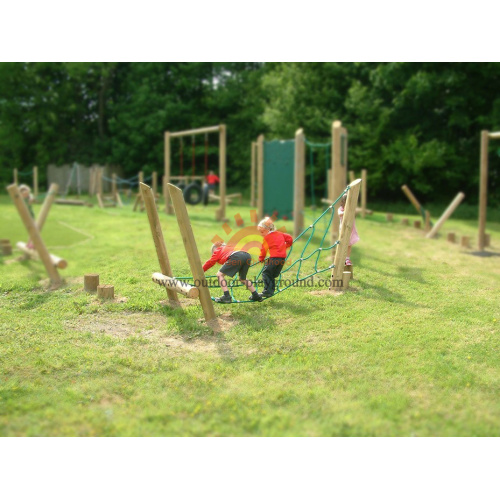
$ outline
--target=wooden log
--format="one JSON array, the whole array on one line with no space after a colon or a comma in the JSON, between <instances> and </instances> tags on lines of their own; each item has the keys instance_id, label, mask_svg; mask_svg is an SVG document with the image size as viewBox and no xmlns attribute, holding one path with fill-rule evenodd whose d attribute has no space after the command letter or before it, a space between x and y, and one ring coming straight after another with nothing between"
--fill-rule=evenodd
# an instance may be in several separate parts
<instances>
[{"instance_id":1,"label":"wooden log","mask_svg":"<svg viewBox=\"0 0 500 500\"><path fill-rule=\"evenodd\" d=\"M447 236L447 241L453 243L457 242L456 241L456 236L454 232L449 232Z\"/></svg>"},{"instance_id":2,"label":"wooden log","mask_svg":"<svg viewBox=\"0 0 500 500\"><path fill-rule=\"evenodd\" d=\"M99 285L99 274L87 274L85 275L84 276L84 290L87 292L93 293L97 292L97 289Z\"/></svg>"},{"instance_id":3,"label":"wooden log","mask_svg":"<svg viewBox=\"0 0 500 500\"><path fill-rule=\"evenodd\" d=\"M349 272L351 274L350 279L351 280L355 279L354 278L353 271L353 266L352 264L350 265L345 265L344 268L344 272Z\"/></svg>"},{"instance_id":4,"label":"wooden log","mask_svg":"<svg viewBox=\"0 0 500 500\"><path fill-rule=\"evenodd\" d=\"M55 199L54 202L55 204L64 205L83 206L87 205L87 203L83 200L79 200L59 199Z\"/></svg>"},{"instance_id":5,"label":"wooden log","mask_svg":"<svg viewBox=\"0 0 500 500\"><path fill-rule=\"evenodd\" d=\"M462 236L461 241L461 246L465 248L469 248L470 244L470 237L466 236Z\"/></svg>"},{"instance_id":6,"label":"wooden log","mask_svg":"<svg viewBox=\"0 0 500 500\"><path fill-rule=\"evenodd\" d=\"M409 219L407 218L403 218L401 221L402 225L408 226L409 224Z\"/></svg>"},{"instance_id":7,"label":"wooden log","mask_svg":"<svg viewBox=\"0 0 500 500\"><path fill-rule=\"evenodd\" d=\"M41 231L47 218L48 214L53 203L58 190L58 186L56 183L52 183L49 188L49 190L46 196L43 204L36 220L36 224L39 231Z\"/></svg>"},{"instance_id":8,"label":"wooden log","mask_svg":"<svg viewBox=\"0 0 500 500\"><path fill-rule=\"evenodd\" d=\"M2 255L6 256L8 255L12 255L12 245L9 243L1 243L0 246L1 251Z\"/></svg>"},{"instance_id":9,"label":"wooden log","mask_svg":"<svg viewBox=\"0 0 500 500\"><path fill-rule=\"evenodd\" d=\"M181 294L189 298L195 299L199 297L199 291L197 287L188 284L179 280L174 277L170 277L165 275L161 273L152 273L152 281L169 289Z\"/></svg>"},{"instance_id":10,"label":"wooden log","mask_svg":"<svg viewBox=\"0 0 500 500\"><path fill-rule=\"evenodd\" d=\"M33 243L44 265L50 280L53 285L60 285L62 281L55 267L54 266L49 253L41 237L37 227L29 212L27 207L22 198L17 185L13 184L7 187L7 189L11 198L15 205Z\"/></svg>"},{"instance_id":11,"label":"wooden log","mask_svg":"<svg viewBox=\"0 0 500 500\"><path fill-rule=\"evenodd\" d=\"M393 214L391 213L387 213L386 216L386 221L393 221Z\"/></svg>"},{"instance_id":12,"label":"wooden log","mask_svg":"<svg viewBox=\"0 0 500 500\"><path fill-rule=\"evenodd\" d=\"M39 167L35 166L33 168L33 194L35 198L35 200L38 196L38 168Z\"/></svg>"},{"instance_id":13,"label":"wooden log","mask_svg":"<svg viewBox=\"0 0 500 500\"><path fill-rule=\"evenodd\" d=\"M345 290L347 290L349 286L349 284L351 277L351 272L347 271L345 271L343 272L342 283L342 288Z\"/></svg>"},{"instance_id":14,"label":"wooden log","mask_svg":"<svg viewBox=\"0 0 500 500\"><path fill-rule=\"evenodd\" d=\"M405 185L404 184L401 188L412 204L420 215L421 215L421 205L420 203L413 194L409 188Z\"/></svg>"},{"instance_id":15,"label":"wooden log","mask_svg":"<svg viewBox=\"0 0 500 500\"><path fill-rule=\"evenodd\" d=\"M303 129L298 129L295 134L294 157L294 199L293 203L294 223L293 237L297 238L302 231L304 226L305 187L305 170L306 160L305 137Z\"/></svg>"},{"instance_id":16,"label":"wooden log","mask_svg":"<svg viewBox=\"0 0 500 500\"><path fill-rule=\"evenodd\" d=\"M22 242L17 242L16 247L35 260L39 258L38 252L34 249L28 248L26 243ZM53 254L49 254L50 259L54 267L56 267L59 269L65 269L68 265L66 260Z\"/></svg>"},{"instance_id":17,"label":"wooden log","mask_svg":"<svg viewBox=\"0 0 500 500\"><path fill-rule=\"evenodd\" d=\"M182 193L182 191L169 183L168 188L174 207L176 216L184 245L190 266L193 278L195 284L199 284L200 300L203 310L205 319L208 323L215 319L215 312L207 282L202 266L197 246Z\"/></svg>"},{"instance_id":18,"label":"wooden log","mask_svg":"<svg viewBox=\"0 0 500 500\"><path fill-rule=\"evenodd\" d=\"M421 221L417 220L415 220L414 223L413 222L415 228L420 229L421 227Z\"/></svg>"},{"instance_id":19,"label":"wooden log","mask_svg":"<svg viewBox=\"0 0 500 500\"><path fill-rule=\"evenodd\" d=\"M439 219L431 230L426 234L426 238L430 238L434 237L442 226L451 215L461 202L465 196L464 193L460 192L456 196L452 202L445 211Z\"/></svg>"},{"instance_id":20,"label":"wooden log","mask_svg":"<svg viewBox=\"0 0 500 500\"><path fill-rule=\"evenodd\" d=\"M322 198L321 201L321 203L329 205L332 205L334 202L331 200L327 198Z\"/></svg>"},{"instance_id":21,"label":"wooden log","mask_svg":"<svg viewBox=\"0 0 500 500\"><path fill-rule=\"evenodd\" d=\"M151 231L161 271L163 275L170 276L174 275L169 261L167 249L164 239L152 189L143 182L140 187L146 208ZM176 292L174 290L167 288L167 295L170 300L179 303L179 299Z\"/></svg>"},{"instance_id":22,"label":"wooden log","mask_svg":"<svg viewBox=\"0 0 500 500\"><path fill-rule=\"evenodd\" d=\"M365 215L373 215L373 210L369 209L366 209L365 211ZM361 207L357 207L356 210L356 215L360 214L362 213L362 209Z\"/></svg>"},{"instance_id":23,"label":"wooden log","mask_svg":"<svg viewBox=\"0 0 500 500\"><path fill-rule=\"evenodd\" d=\"M344 265L347 254L349 244L355 217L355 211L358 201L361 179L358 179L350 184L350 188L347 193L347 200L346 202L339 240L340 242L337 246L334 261L334 265L331 276L332 284L337 282L342 279L344 270Z\"/></svg>"},{"instance_id":24,"label":"wooden log","mask_svg":"<svg viewBox=\"0 0 500 500\"><path fill-rule=\"evenodd\" d=\"M431 223L430 212L427 210L425 210L425 231L428 232L431 230Z\"/></svg>"},{"instance_id":25,"label":"wooden log","mask_svg":"<svg viewBox=\"0 0 500 500\"><path fill-rule=\"evenodd\" d=\"M177 137L192 136L192 135L216 132L220 132L220 125L216 126L212 126L201 128L183 131L175 132L170 133L170 137Z\"/></svg>"},{"instance_id":26,"label":"wooden log","mask_svg":"<svg viewBox=\"0 0 500 500\"><path fill-rule=\"evenodd\" d=\"M97 296L101 299L113 299L114 297L114 286L112 285L98 285L97 288Z\"/></svg>"}]
</instances>

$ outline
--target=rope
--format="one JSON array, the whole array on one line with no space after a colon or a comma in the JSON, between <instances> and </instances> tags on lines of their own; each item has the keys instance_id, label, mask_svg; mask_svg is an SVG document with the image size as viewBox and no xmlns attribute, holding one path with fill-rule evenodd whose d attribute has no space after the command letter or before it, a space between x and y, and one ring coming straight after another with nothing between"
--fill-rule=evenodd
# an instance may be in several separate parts
<instances>
[{"instance_id":1,"label":"rope","mask_svg":"<svg viewBox=\"0 0 500 500\"><path fill-rule=\"evenodd\" d=\"M297 283L334 268L334 264L331 264L324 268L318 269L321 252L331 250L337 246L340 242L339 240L327 247L323 247L335 214L334 207L339 201L348 191L351 188L348 186L334 202L327 208L323 212L316 220L299 234L293 241L293 243L285 259L287 262L293 250L293 245L309 231L310 233L305 245L299 257L285 269L279 275L276 285L276 291L273 297L278 294L285 291ZM315 234L316 226L323 217L327 217L327 225L324 231L319 247L307 255L306 252ZM255 302L248 300L237 300L234 296L233 289L245 286L239 282L239 277L235 276L228 285L233 303L244 303ZM303 263L316 256L313 270L315 271L300 278L300 273ZM296 265L295 281L283 287L281 285L283 275L294 268ZM257 285L263 282L260 279L263 270L262 268L257 274L253 282ZM193 277L177 277L178 279L193 285ZM219 285L209 285L208 288L219 288ZM205 278L216 278L216 275L212 275ZM255 263L250 266L251 268L261 263Z\"/></svg>"}]
</instances>

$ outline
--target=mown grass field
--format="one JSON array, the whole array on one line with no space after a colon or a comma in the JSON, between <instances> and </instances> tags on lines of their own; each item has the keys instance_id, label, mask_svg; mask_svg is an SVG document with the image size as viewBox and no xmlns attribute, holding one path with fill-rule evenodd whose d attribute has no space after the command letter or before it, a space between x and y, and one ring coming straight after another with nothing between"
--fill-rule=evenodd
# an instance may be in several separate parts
<instances>
[{"instance_id":1,"label":"mown grass field","mask_svg":"<svg viewBox=\"0 0 500 500\"><path fill-rule=\"evenodd\" d=\"M380 211L356 223L361 240L353 249L354 276L349 293L331 294L316 286L292 288L261 304L214 305L224 328L215 335L204 323L200 304L183 299L183 308L172 309L166 303L166 291L151 281L151 273L159 270L146 213L133 212L131 207L105 209L54 205L42 234L51 252L66 258L70 266L60 272L66 283L56 291L47 291L47 277L41 262L19 261L20 251L0 260L0 436L498 436L500 427L500 343L499 338L500 222L487 224L492 241L491 256L483 258L446 241L447 231L469 236L475 248L477 220L449 219L437 240L426 240L421 230L401 225L398 213L390 223ZM208 259L211 238L225 233L214 217L215 207L188 207L202 260ZM175 218L161 213L162 226L175 276L191 275ZM0 238L26 242L26 232L7 194L0 197ZM83 291L83 274L100 273L100 283L115 285L115 301L102 302ZM239 212L248 224L250 207L237 205L228 209L230 225L236 229L233 216Z\"/></svg>"}]
</instances>

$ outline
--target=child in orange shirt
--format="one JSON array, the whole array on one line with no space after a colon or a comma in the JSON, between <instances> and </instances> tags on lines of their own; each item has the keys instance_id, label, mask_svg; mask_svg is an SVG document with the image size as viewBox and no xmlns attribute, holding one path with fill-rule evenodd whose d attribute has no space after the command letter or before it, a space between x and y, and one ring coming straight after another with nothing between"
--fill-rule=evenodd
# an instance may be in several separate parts
<instances>
[{"instance_id":1,"label":"child in orange shirt","mask_svg":"<svg viewBox=\"0 0 500 500\"><path fill-rule=\"evenodd\" d=\"M276 231L274 224L270 218L265 218L258 225L258 229L260 233L264 238L259 258L259 262L266 262L262 273L262 277L264 282L264 288L261 298L268 298L273 296L275 291L275 281L281 272L284 265L287 254L287 249L293 245L293 238L288 234L282 232ZM266 255L269 250L269 258L265 261Z\"/></svg>"}]
</instances>

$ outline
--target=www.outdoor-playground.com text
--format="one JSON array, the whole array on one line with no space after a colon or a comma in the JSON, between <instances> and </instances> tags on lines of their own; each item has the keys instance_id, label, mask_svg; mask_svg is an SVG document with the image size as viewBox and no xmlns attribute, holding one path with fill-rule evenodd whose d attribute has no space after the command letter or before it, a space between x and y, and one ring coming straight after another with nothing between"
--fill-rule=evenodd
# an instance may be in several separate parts
<instances>
[{"instance_id":1,"label":"www.outdoor-playground.com text","mask_svg":"<svg viewBox=\"0 0 500 500\"><path fill-rule=\"evenodd\" d=\"M343 280L333 280L330 278L320 278L316 280L312 277L301 280L285 279L277 280L277 285L279 284L280 289L291 287L308 287L312 288L316 287L318 288L343 287ZM220 286L218 279L214 277L199 280L197 279L188 282L174 279L170 283L175 286L178 282L179 286L187 283L193 286L198 287L202 286L211 288ZM233 280L239 283L240 279L236 276L232 278L227 276L225 279L227 285L230 286ZM263 284L262 280L257 281L247 280L251 282L254 286Z\"/></svg>"}]
</instances>

